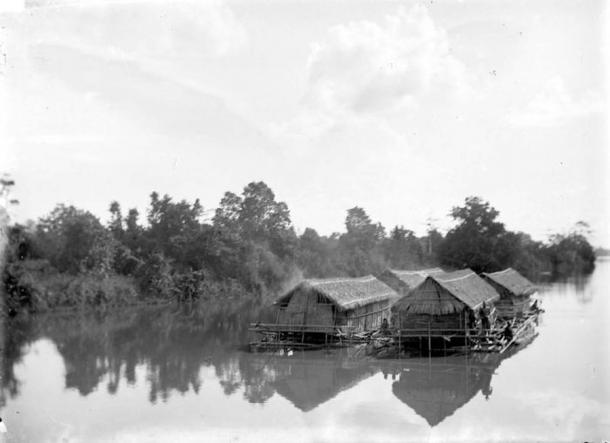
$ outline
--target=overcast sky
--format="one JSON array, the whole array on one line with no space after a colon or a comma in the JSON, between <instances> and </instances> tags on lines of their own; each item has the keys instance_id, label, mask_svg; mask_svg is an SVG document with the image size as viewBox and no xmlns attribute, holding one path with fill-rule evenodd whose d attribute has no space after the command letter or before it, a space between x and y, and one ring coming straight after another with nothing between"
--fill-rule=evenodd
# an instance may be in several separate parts
<instances>
[{"instance_id":1,"label":"overcast sky","mask_svg":"<svg viewBox=\"0 0 610 443\"><path fill-rule=\"evenodd\" d=\"M551 232L563 232L581 218L592 225L594 244L610 246L608 212L609 161L606 68L602 60L608 57L603 26L608 17L604 1L376 1L112 1L0 0L0 33L0 171L11 173L17 184L13 195L22 202L13 212L16 220L37 219L60 201L85 208L105 219L110 200L145 211L151 190L190 200L199 197L205 208L214 209L227 189L238 193L249 181L264 180L289 207L298 232L309 226L324 234L343 230L346 209L358 205L388 228L399 224L423 234L429 217L441 228L449 227L448 211L470 195L479 195L493 203L509 229L525 231L542 240Z\"/></svg>"}]
</instances>

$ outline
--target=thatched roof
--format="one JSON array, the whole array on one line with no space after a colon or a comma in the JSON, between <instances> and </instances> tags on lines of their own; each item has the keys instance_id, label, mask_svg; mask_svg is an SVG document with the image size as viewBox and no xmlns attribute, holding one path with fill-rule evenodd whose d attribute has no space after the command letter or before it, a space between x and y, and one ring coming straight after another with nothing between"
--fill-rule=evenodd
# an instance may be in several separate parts
<instances>
[{"instance_id":1,"label":"thatched roof","mask_svg":"<svg viewBox=\"0 0 610 443\"><path fill-rule=\"evenodd\" d=\"M504 269L506 270L490 273L484 273L483 277L493 285L497 285L506 290L511 296L528 296L536 292L536 286L531 282L520 274L515 270L511 268Z\"/></svg>"},{"instance_id":2,"label":"thatched roof","mask_svg":"<svg viewBox=\"0 0 610 443\"><path fill-rule=\"evenodd\" d=\"M430 275L407 296L400 299L394 305L393 310L419 314L443 315L462 311L466 307L476 311L483 303L491 303L499 298L498 292L473 271L468 269L453 272Z\"/></svg>"},{"instance_id":3,"label":"thatched roof","mask_svg":"<svg viewBox=\"0 0 610 443\"><path fill-rule=\"evenodd\" d=\"M392 289L384 283L371 275L363 277L355 278L310 279L303 281L283 296L276 300L276 304L289 301L293 294L298 290L314 291L326 297L341 310L350 310L373 303L385 300L394 300L398 298L398 294Z\"/></svg>"},{"instance_id":4,"label":"thatched roof","mask_svg":"<svg viewBox=\"0 0 610 443\"><path fill-rule=\"evenodd\" d=\"M410 291L423 282L428 275L435 275L445 272L439 268L429 268L431 269L413 270L403 270L387 269L378 277L391 286L392 286L392 280L397 281L400 287L405 291ZM398 286L393 288L398 290Z\"/></svg>"}]
</instances>

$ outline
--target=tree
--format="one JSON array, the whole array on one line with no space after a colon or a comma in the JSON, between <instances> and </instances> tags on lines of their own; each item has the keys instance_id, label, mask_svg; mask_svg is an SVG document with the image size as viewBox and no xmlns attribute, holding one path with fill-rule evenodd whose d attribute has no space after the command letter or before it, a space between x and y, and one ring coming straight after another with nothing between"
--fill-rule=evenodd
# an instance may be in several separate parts
<instances>
[{"instance_id":1,"label":"tree","mask_svg":"<svg viewBox=\"0 0 610 443\"><path fill-rule=\"evenodd\" d=\"M291 228L290 214L287 205L283 202L276 202L274 192L263 182L252 182L245 187L242 194L242 199L239 214L239 224L242 230L244 237L251 239L267 239Z\"/></svg>"},{"instance_id":2,"label":"tree","mask_svg":"<svg viewBox=\"0 0 610 443\"><path fill-rule=\"evenodd\" d=\"M510 240L507 236L507 232L503 224L497 220L500 213L487 202L478 197L467 197L464 205L452 208L451 215L458 224L448 232L444 240L439 247L439 257L442 263L450 267L459 268L467 267L471 268L476 272L488 272L498 270L511 264L514 260Z\"/></svg>"},{"instance_id":3,"label":"tree","mask_svg":"<svg viewBox=\"0 0 610 443\"><path fill-rule=\"evenodd\" d=\"M425 264L430 266L431 265L435 266L439 263L438 252L441 245L444 239L443 235L433 226L429 226L426 236L420 239L420 243L422 246Z\"/></svg>"},{"instance_id":4,"label":"tree","mask_svg":"<svg viewBox=\"0 0 610 443\"><path fill-rule=\"evenodd\" d=\"M590 273L594 270L596 257L593 247L588 241L584 233L590 232L588 225L584 222L578 222L567 235L558 234L551 236L549 249L549 254L553 269L554 275L565 275L573 273L582 274L586 274Z\"/></svg>"},{"instance_id":5,"label":"tree","mask_svg":"<svg viewBox=\"0 0 610 443\"><path fill-rule=\"evenodd\" d=\"M289 211L286 203L276 201L273 191L263 182L251 182L244 188L241 197L229 191L223 197L213 219L214 227L219 228L224 236L232 237L235 241L252 242L259 244L266 244L272 252L282 258L291 259L294 255L297 239L291 224Z\"/></svg>"},{"instance_id":6,"label":"tree","mask_svg":"<svg viewBox=\"0 0 610 443\"><path fill-rule=\"evenodd\" d=\"M75 273L86 271L108 273L112 267L116 247L116 243L108 231L103 227L98 218L87 211L78 209L73 206L58 205L49 215L39 221L36 234L36 246L41 256L49 259L52 265L62 272Z\"/></svg>"},{"instance_id":7,"label":"tree","mask_svg":"<svg viewBox=\"0 0 610 443\"><path fill-rule=\"evenodd\" d=\"M348 275L357 276L380 271L384 266L382 254L377 248L385 236L385 228L379 223L373 223L368 215L361 207L355 207L348 210L345 222L347 232L340 237L339 242L341 261Z\"/></svg>"},{"instance_id":8,"label":"tree","mask_svg":"<svg viewBox=\"0 0 610 443\"><path fill-rule=\"evenodd\" d=\"M110 205L109 210L111 214L111 217L108 225L109 229L117 239L121 238L123 234L123 219L120 204L116 201L112 201Z\"/></svg>"},{"instance_id":9,"label":"tree","mask_svg":"<svg viewBox=\"0 0 610 443\"><path fill-rule=\"evenodd\" d=\"M161 252L167 257L179 263L183 263L185 255L189 254L189 248L194 247L194 240L201 231L201 225L199 220L203 211L198 199L191 205L185 199L175 203L167 194L160 199L158 193L152 192L148 217L149 227L146 234L147 242L146 247L151 252Z\"/></svg>"},{"instance_id":10,"label":"tree","mask_svg":"<svg viewBox=\"0 0 610 443\"><path fill-rule=\"evenodd\" d=\"M391 267L399 269L407 269L419 266L423 263L423 252L422 247L419 241L412 231L400 226L396 226L391 232L389 238L385 240L385 248L384 246L385 257Z\"/></svg>"},{"instance_id":11,"label":"tree","mask_svg":"<svg viewBox=\"0 0 610 443\"><path fill-rule=\"evenodd\" d=\"M299 238L297 250L297 262L306 277L328 277L337 275L337 271L332 260L333 250L336 246L337 240L321 237L313 228L307 228Z\"/></svg>"},{"instance_id":12,"label":"tree","mask_svg":"<svg viewBox=\"0 0 610 443\"><path fill-rule=\"evenodd\" d=\"M5 174L0 179L0 238L1 238L7 235L6 228L9 224L10 220L8 209L10 206L19 204L19 200L10 198L11 191L15 184L15 181L11 179L9 175ZM0 266L4 258L0 257Z\"/></svg>"},{"instance_id":13,"label":"tree","mask_svg":"<svg viewBox=\"0 0 610 443\"><path fill-rule=\"evenodd\" d=\"M226 232L235 234L239 234L240 228L240 215L243 201L241 197L231 192L226 192L220 202L219 207L215 210L215 215L213 219L213 223L215 227L222 229Z\"/></svg>"}]
</instances>

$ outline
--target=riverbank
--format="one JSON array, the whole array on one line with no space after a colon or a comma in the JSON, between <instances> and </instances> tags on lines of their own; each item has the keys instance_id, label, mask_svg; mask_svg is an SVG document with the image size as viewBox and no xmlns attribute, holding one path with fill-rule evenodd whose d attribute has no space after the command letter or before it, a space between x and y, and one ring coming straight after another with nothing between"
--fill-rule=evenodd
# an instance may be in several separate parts
<instances>
[{"instance_id":1,"label":"riverbank","mask_svg":"<svg viewBox=\"0 0 610 443\"><path fill-rule=\"evenodd\" d=\"M85 273L74 275L59 272L52 268L46 260L25 260L8 264L4 272L4 284L7 296L6 305L8 313L14 313L24 309L33 312L41 312L63 308L77 308L107 306L111 307L128 305L137 303L141 298L135 279L126 276Z\"/></svg>"},{"instance_id":2,"label":"riverbank","mask_svg":"<svg viewBox=\"0 0 610 443\"><path fill-rule=\"evenodd\" d=\"M142 291L142 282L135 277L119 275L112 273L107 274L86 272L75 275L56 271L46 260L24 260L10 263L6 266L3 273L5 300L5 312L12 315L22 312L36 313L81 310L111 309L124 307L172 305L178 302L190 302L211 299L235 300L256 299L261 295L248 292L231 280L223 284L212 281L193 283L197 276L176 275L175 280L165 281L165 291Z\"/></svg>"},{"instance_id":3,"label":"riverbank","mask_svg":"<svg viewBox=\"0 0 610 443\"><path fill-rule=\"evenodd\" d=\"M183 302L227 300L257 300L268 304L282 291L249 291L233 279L223 282L203 278L195 273L179 273L166 275L162 280L159 275L153 275L157 291L143 290L144 284L138 277L106 273L83 272L78 274L61 273L51 266L47 260L25 260L8 263L3 272L3 282L5 297L3 312L13 316L20 312L55 312L59 311L112 309L130 306L147 306L170 305ZM543 274L535 281L542 285L574 278L581 274L554 276ZM286 289L294 282L286 282L282 287Z\"/></svg>"}]
</instances>

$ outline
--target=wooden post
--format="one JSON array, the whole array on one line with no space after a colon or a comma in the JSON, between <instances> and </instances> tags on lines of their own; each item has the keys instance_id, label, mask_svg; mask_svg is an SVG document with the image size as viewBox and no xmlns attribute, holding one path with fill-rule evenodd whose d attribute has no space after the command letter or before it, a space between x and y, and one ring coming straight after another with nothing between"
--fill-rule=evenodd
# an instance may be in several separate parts
<instances>
[{"instance_id":1,"label":"wooden post","mask_svg":"<svg viewBox=\"0 0 610 443\"><path fill-rule=\"evenodd\" d=\"M402 314L399 314L398 341L398 355L400 359L401 357L401 353L402 347L401 343L402 329Z\"/></svg>"},{"instance_id":2,"label":"wooden post","mask_svg":"<svg viewBox=\"0 0 610 443\"><path fill-rule=\"evenodd\" d=\"M428 324L428 356L431 357L431 324L429 319Z\"/></svg>"},{"instance_id":3,"label":"wooden post","mask_svg":"<svg viewBox=\"0 0 610 443\"><path fill-rule=\"evenodd\" d=\"M466 331L464 338L464 348L468 350L467 344L469 332L468 329L467 320L467 316L464 309L463 314L464 312L464 317L465 333Z\"/></svg>"}]
</instances>

